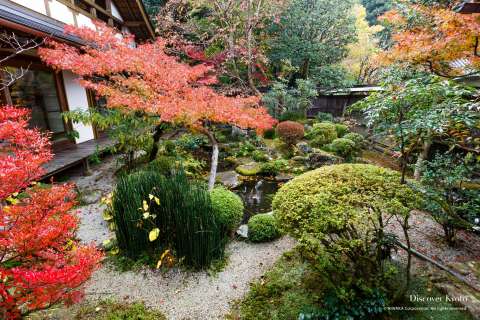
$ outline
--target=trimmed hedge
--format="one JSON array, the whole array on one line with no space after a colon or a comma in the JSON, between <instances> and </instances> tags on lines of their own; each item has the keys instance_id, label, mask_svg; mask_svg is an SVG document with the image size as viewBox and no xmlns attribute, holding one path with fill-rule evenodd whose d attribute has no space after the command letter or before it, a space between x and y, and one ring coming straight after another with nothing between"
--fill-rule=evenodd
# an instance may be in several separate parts
<instances>
[{"instance_id":1,"label":"trimmed hedge","mask_svg":"<svg viewBox=\"0 0 480 320\"><path fill-rule=\"evenodd\" d=\"M334 152L337 155L343 157L347 159L351 159L354 155L356 152L356 147L355 143L351 140L344 138L338 138L334 140L329 144L327 146L328 151Z\"/></svg>"},{"instance_id":2,"label":"trimmed hedge","mask_svg":"<svg viewBox=\"0 0 480 320\"><path fill-rule=\"evenodd\" d=\"M349 132L349 127L346 125L340 123L336 123L338 124L335 124L336 131L337 133L337 137L340 138L341 138Z\"/></svg>"},{"instance_id":3,"label":"trimmed hedge","mask_svg":"<svg viewBox=\"0 0 480 320\"><path fill-rule=\"evenodd\" d=\"M312 129L306 136L310 141L312 146L321 147L327 144L332 142L333 140L337 138L337 132L335 124L328 122L322 122L314 125Z\"/></svg>"},{"instance_id":4,"label":"trimmed hedge","mask_svg":"<svg viewBox=\"0 0 480 320\"><path fill-rule=\"evenodd\" d=\"M304 137L304 126L298 122L290 121L285 121L277 124L276 131L277 135L282 141L288 145L293 145L297 143L301 139Z\"/></svg>"},{"instance_id":5,"label":"trimmed hedge","mask_svg":"<svg viewBox=\"0 0 480 320\"><path fill-rule=\"evenodd\" d=\"M214 212L220 224L224 227L227 232L234 230L240 223L243 217L244 205L242 199L236 194L222 187L215 187L210 193L210 195Z\"/></svg>"},{"instance_id":6,"label":"trimmed hedge","mask_svg":"<svg viewBox=\"0 0 480 320\"><path fill-rule=\"evenodd\" d=\"M340 232L350 225L354 225L360 229L367 230L370 222L368 218L371 214L371 208L379 208L386 214L407 214L412 209L420 207L420 197L409 186L400 184L400 174L393 170L365 164L338 164L324 167L311 171L299 176L282 186L275 196L272 205L276 217L281 227L296 237L300 237L304 234L315 235L321 238L326 234Z\"/></svg>"},{"instance_id":7,"label":"trimmed hedge","mask_svg":"<svg viewBox=\"0 0 480 320\"><path fill-rule=\"evenodd\" d=\"M248 225L248 237L250 241L255 242L267 242L276 239L281 235L279 230L277 224L276 220L274 216L270 214L259 214L250 218Z\"/></svg>"}]
</instances>

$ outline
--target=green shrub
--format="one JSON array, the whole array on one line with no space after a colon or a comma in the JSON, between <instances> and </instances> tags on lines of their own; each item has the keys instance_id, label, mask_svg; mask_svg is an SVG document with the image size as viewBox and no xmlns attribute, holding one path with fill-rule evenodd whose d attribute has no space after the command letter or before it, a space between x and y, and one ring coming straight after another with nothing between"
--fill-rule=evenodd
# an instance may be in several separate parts
<instances>
[{"instance_id":1,"label":"green shrub","mask_svg":"<svg viewBox=\"0 0 480 320\"><path fill-rule=\"evenodd\" d=\"M285 111L280 117L279 120L282 121L298 121L303 120L306 118L304 112L289 111Z\"/></svg>"},{"instance_id":2,"label":"green shrub","mask_svg":"<svg viewBox=\"0 0 480 320\"><path fill-rule=\"evenodd\" d=\"M155 160L149 163L146 167L147 170L157 172L163 175L169 175L171 172L175 167L175 163L176 159L175 157L167 156L158 156Z\"/></svg>"},{"instance_id":3,"label":"green shrub","mask_svg":"<svg viewBox=\"0 0 480 320\"><path fill-rule=\"evenodd\" d=\"M162 176L159 172L147 171L142 171L121 178L118 182L112 198L113 219L115 223L115 231L119 247L128 257L135 259L145 253L151 254L166 248L172 248L178 257L184 259L184 263L193 267L205 267L213 260L222 256L224 247L224 237L219 223L214 213L209 193L205 189L203 185L191 183L183 172L175 172L168 177ZM149 232L155 228L159 229L158 238L153 241L149 241ZM148 203L148 216L144 215L144 201ZM159 198L159 204L151 200L153 196Z\"/></svg>"},{"instance_id":4,"label":"green shrub","mask_svg":"<svg viewBox=\"0 0 480 320\"><path fill-rule=\"evenodd\" d=\"M354 142L355 144L355 148L358 150L362 149L365 145L365 138L360 134L352 132L350 132L343 136L343 138L348 139Z\"/></svg>"},{"instance_id":5,"label":"green shrub","mask_svg":"<svg viewBox=\"0 0 480 320\"><path fill-rule=\"evenodd\" d=\"M254 160L258 162L264 162L268 160L268 156L263 152L259 150L255 150L252 154L253 161Z\"/></svg>"},{"instance_id":6,"label":"green shrub","mask_svg":"<svg viewBox=\"0 0 480 320\"><path fill-rule=\"evenodd\" d=\"M265 242L270 241L276 239L281 236L277 226L277 223L274 216L270 214L259 214L250 218L248 222L248 237L250 241L255 242Z\"/></svg>"},{"instance_id":7,"label":"green shrub","mask_svg":"<svg viewBox=\"0 0 480 320\"><path fill-rule=\"evenodd\" d=\"M236 194L222 187L218 187L213 189L210 193L213 208L218 221L224 227L226 231L231 231L235 229L240 223L243 217L244 206L241 198Z\"/></svg>"},{"instance_id":8,"label":"green shrub","mask_svg":"<svg viewBox=\"0 0 480 320\"><path fill-rule=\"evenodd\" d=\"M287 171L289 167L289 163L287 160L281 159L276 159L278 160L273 160L266 163L262 164L261 169L261 173L265 175L275 175L283 171Z\"/></svg>"},{"instance_id":9,"label":"green shrub","mask_svg":"<svg viewBox=\"0 0 480 320\"><path fill-rule=\"evenodd\" d=\"M389 235L386 229L389 223L396 220L393 216L403 219L408 218L411 210L421 207L421 197L407 185L400 183L400 174L395 171L371 165L361 164L341 164L322 167L299 176L282 186L273 199L272 206L280 227L298 239L304 256L323 273L325 286L339 295L349 293L353 295L360 294L369 288L384 288L392 274L385 263L390 254L395 242L395 237Z\"/></svg>"},{"instance_id":10,"label":"green shrub","mask_svg":"<svg viewBox=\"0 0 480 320\"><path fill-rule=\"evenodd\" d=\"M174 155L176 150L176 146L175 142L174 142L170 140L165 140L163 143L164 148L167 155Z\"/></svg>"},{"instance_id":11,"label":"green shrub","mask_svg":"<svg viewBox=\"0 0 480 320\"><path fill-rule=\"evenodd\" d=\"M166 320L167 318L161 313L157 311L148 309L143 303L126 303L124 302L120 303L108 300L106 301L102 301L94 305L86 305L82 306L73 319L78 320Z\"/></svg>"},{"instance_id":12,"label":"green shrub","mask_svg":"<svg viewBox=\"0 0 480 320\"><path fill-rule=\"evenodd\" d=\"M309 131L307 135L306 134L307 139L311 140L311 143L313 146L320 147L332 142L333 140L337 138L337 133L335 124L328 122L321 122L323 123L314 124L313 128Z\"/></svg>"},{"instance_id":13,"label":"green shrub","mask_svg":"<svg viewBox=\"0 0 480 320\"><path fill-rule=\"evenodd\" d=\"M321 122L334 122L334 118L332 114L323 112L319 112L318 114L317 112L316 118Z\"/></svg>"},{"instance_id":14,"label":"green shrub","mask_svg":"<svg viewBox=\"0 0 480 320\"><path fill-rule=\"evenodd\" d=\"M338 138L342 138L343 136L349 132L349 128L348 126L343 124L337 123L336 125L335 123L336 133L337 131L337 136Z\"/></svg>"},{"instance_id":15,"label":"green shrub","mask_svg":"<svg viewBox=\"0 0 480 320\"><path fill-rule=\"evenodd\" d=\"M301 139L304 137L304 126L297 122L289 121L285 121L277 124L276 131L277 135L282 141L288 145L293 145L297 143Z\"/></svg>"},{"instance_id":16,"label":"green shrub","mask_svg":"<svg viewBox=\"0 0 480 320\"><path fill-rule=\"evenodd\" d=\"M185 133L187 134L184 134L175 141L176 145L183 149L187 151L193 151L198 149L202 146L206 145L208 142L206 137L202 135L196 135L189 133Z\"/></svg>"},{"instance_id":17,"label":"green shrub","mask_svg":"<svg viewBox=\"0 0 480 320\"><path fill-rule=\"evenodd\" d=\"M351 140L343 138L338 138L334 140L331 143L326 146L327 151L329 151L333 152L337 155L338 155L347 159L351 159L354 155L356 151L355 144L356 143Z\"/></svg>"},{"instance_id":18,"label":"green shrub","mask_svg":"<svg viewBox=\"0 0 480 320\"><path fill-rule=\"evenodd\" d=\"M266 139L274 139L275 137L275 129L267 129L269 130L265 130L264 134L263 132L263 137Z\"/></svg>"},{"instance_id":19,"label":"green shrub","mask_svg":"<svg viewBox=\"0 0 480 320\"><path fill-rule=\"evenodd\" d=\"M245 157L251 155L256 149L255 145L254 145L249 141L243 141L239 144L239 148L235 154L238 157Z\"/></svg>"}]
</instances>

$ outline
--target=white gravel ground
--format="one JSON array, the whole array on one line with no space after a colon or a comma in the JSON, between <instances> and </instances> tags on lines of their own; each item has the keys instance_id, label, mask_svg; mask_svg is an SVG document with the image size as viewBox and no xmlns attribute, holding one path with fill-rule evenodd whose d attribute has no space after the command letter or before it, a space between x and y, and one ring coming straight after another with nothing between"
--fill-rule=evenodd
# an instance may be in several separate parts
<instances>
[{"instance_id":1,"label":"white gravel ground","mask_svg":"<svg viewBox=\"0 0 480 320\"><path fill-rule=\"evenodd\" d=\"M262 244L253 244L244 242L234 241L227 246L228 264L223 271L214 276L210 276L205 272L195 272L173 269L165 273L153 270L147 270L131 272L120 272L106 266L97 271L86 285L86 295L88 300L94 300L112 298L120 300L137 301L143 301L148 306L162 311L171 320L203 319L223 319L230 309L230 303L244 296L248 292L250 283L263 275L285 251L290 250L295 244L294 240L286 236L276 241ZM81 222L77 235L82 242L101 244L103 240L110 238L112 235L102 218L103 206L99 204L100 198L112 190L115 180L113 176L116 160L111 158L92 168L93 174L89 176L84 176L79 172L72 172L69 180L77 184L82 200L87 203L78 210Z\"/></svg>"}]
</instances>

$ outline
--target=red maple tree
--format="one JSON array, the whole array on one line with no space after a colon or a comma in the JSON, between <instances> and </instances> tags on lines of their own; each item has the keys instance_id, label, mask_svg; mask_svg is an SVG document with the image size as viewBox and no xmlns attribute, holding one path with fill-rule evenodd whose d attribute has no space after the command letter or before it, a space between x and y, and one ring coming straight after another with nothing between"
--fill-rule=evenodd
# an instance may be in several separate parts
<instances>
[{"instance_id":1,"label":"red maple tree","mask_svg":"<svg viewBox=\"0 0 480 320\"><path fill-rule=\"evenodd\" d=\"M7 106L0 108L0 318L5 319L18 319L30 312L48 307L59 302L74 303L82 296L81 284L85 282L96 268L102 256L93 246L80 246L73 240L78 222L77 216L70 212L75 204L75 194L71 185L37 185L34 181L43 175L43 170L41 166L52 158L49 137L35 129L28 129L29 110Z\"/></svg>"},{"instance_id":2,"label":"red maple tree","mask_svg":"<svg viewBox=\"0 0 480 320\"><path fill-rule=\"evenodd\" d=\"M208 129L210 124L228 124L244 128L252 128L262 131L272 127L276 121L259 104L259 97L228 97L217 93L211 86L216 82L211 65L200 64L192 66L181 62L175 57L165 54L165 41L160 38L152 42L135 45L133 36L125 34L121 35L115 30L102 23L96 23L97 30L67 26L65 31L84 40L86 44L80 48L50 40L48 48L39 49L40 57L48 64L58 69L69 70L82 77L80 83L86 88L94 90L97 94L106 98L108 107L127 111L138 110L157 116L161 122L174 123L198 130L206 134L213 145L212 166L208 186L212 188L215 181L216 169L218 158L218 145L213 135Z\"/></svg>"}]
</instances>

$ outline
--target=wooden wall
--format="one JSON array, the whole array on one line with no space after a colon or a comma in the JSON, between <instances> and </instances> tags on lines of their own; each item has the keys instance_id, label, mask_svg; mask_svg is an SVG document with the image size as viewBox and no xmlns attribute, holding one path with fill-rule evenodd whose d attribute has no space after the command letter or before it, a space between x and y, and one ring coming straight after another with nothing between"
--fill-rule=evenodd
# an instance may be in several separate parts
<instances>
[{"instance_id":1,"label":"wooden wall","mask_svg":"<svg viewBox=\"0 0 480 320\"><path fill-rule=\"evenodd\" d=\"M322 112L331 114L336 117L342 116L346 108L356 102L368 96L363 94L361 95L320 95L313 101L313 105L307 112L308 117L315 117L317 113Z\"/></svg>"}]
</instances>

